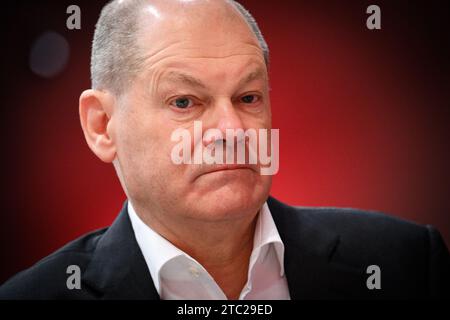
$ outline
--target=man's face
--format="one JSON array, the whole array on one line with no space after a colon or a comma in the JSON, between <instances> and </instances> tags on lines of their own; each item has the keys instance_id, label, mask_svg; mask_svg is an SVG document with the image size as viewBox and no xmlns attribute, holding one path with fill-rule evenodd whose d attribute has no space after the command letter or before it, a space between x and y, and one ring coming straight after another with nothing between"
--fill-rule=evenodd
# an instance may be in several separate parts
<instances>
[{"instance_id":1,"label":"man's face","mask_svg":"<svg viewBox=\"0 0 450 320\"><path fill-rule=\"evenodd\" d=\"M172 133L179 128L188 129L192 138L192 153L195 145L203 141L194 141L194 121L202 121L203 133L208 129L217 128L225 134L226 129L271 129L271 120L267 70L262 51L256 39L243 19L229 7L223 5L203 10L187 5L178 16L174 8L170 14L158 13L158 20L154 16L147 24L144 13L142 30L137 39L148 57L141 74L135 78L114 114L115 138L117 157L128 194L132 201L169 214L181 214L185 217L210 221L231 219L257 211L268 196L272 178L268 176L262 176L257 166L227 170L218 170L216 165L174 164L171 158L172 148L178 143L171 140ZM147 14L156 14L152 8Z\"/></svg>"}]
</instances>

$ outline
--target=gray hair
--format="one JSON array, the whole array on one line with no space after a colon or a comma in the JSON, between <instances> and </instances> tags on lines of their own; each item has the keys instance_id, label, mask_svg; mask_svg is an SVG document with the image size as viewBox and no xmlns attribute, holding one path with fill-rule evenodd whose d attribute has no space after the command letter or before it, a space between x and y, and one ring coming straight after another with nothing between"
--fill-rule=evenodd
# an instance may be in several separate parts
<instances>
[{"instance_id":1,"label":"gray hair","mask_svg":"<svg viewBox=\"0 0 450 320\"><path fill-rule=\"evenodd\" d=\"M97 89L108 89L117 95L121 94L141 68L145 60L145 55L137 43L136 36L139 30L139 11L149 0L133 0L129 1L113 0L103 7L96 26L92 45L91 64L91 74L92 88ZM239 3L233 0L226 0L233 5L244 18L250 27L256 37L263 52L267 67L269 63L269 48L253 16Z\"/></svg>"}]
</instances>

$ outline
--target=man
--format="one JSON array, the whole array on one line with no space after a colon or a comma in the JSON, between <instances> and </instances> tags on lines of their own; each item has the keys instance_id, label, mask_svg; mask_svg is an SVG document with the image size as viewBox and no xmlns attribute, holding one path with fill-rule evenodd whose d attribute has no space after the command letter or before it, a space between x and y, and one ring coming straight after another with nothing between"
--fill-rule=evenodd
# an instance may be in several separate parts
<instances>
[{"instance_id":1,"label":"man","mask_svg":"<svg viewBox=\"0 0 450 320\"><path fill-rule=\"evenodd\" d=\"M0 297L10 299L289 299L316 298L414 298L445 297L449 284L449 254L438 232L430 226L424 227L378 214L346 209L320 208L292 208L270 197L271 176L262 174L263 163L175 163L174 158L174 132L182 128L188 133L190 145L183 149L183 156L192 159L199 148L217 152L243 140L226 134L228 130L255 130L259 133L272 128L268 78L268 48L252 16L236 2L223 0L114 0L103 9L94 37L91 68L93 89L83 92L80 98L80 115L82 127L89 147L104 162L113 163L128 199L117 219L110 228L97 231L74 241L7 282L0 288ZM215 129L215 135L195 135L196 124L201 123L203 129ZM79 283L67 273L69 267L81 271ZM251 147L245 136L244 144L249 154ZM263 143L263 136L259 136L258 147ZM272 157L277 148L271 148Z\"/></svg>"}]
</instances>

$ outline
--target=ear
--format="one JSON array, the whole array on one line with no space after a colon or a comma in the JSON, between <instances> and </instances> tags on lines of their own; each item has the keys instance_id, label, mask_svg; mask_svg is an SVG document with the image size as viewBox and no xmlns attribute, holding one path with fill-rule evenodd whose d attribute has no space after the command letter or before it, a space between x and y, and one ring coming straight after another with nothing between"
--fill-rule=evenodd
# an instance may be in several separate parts
<instances>
[{"instance_id":1,"label":"ear","mask_svg":"<svg viewBox=\"0 0 450 320\"><path fill-rule=\"evenodd\" d=\"M103 161L110 164L116 157L116 146L113 137L113 133L114 127L112 122L115 99L112 93L95 90L86 90L81 94L79 102L79 110L81 125L88 145L93 152Z\"/></svg>"}]
</instances>

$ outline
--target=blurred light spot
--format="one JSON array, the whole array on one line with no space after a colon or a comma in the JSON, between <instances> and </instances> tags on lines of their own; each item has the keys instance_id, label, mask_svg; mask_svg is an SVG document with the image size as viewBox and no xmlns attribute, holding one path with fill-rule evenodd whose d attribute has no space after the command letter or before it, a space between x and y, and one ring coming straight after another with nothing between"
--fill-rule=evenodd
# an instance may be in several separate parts
<instances>
[{"instance_id":1,"label":"blurred light spot","mask_svg":"<svg viewBox=\"0 0 450 320\"><path fill-rule=\"evenodd\" d=\"M40 35L35 41L32 46L30 54L30 59L29 61L31 70L39 76L46 78L52 78L62 72L66 66L69 58L70 48L66 39L58 33L52 31L48 31Z\"/></svg>"},{"instance_id":2,"label":"blurred light spot","mask_svg":"<svg viewBox=\"0 0 450 320\"><path fill-rule=\"evenodd\" d=\"M158 19L162 17L161 16L159 12L154 6L150 5L149 4L146 8L146 11L156 18Z\"/></svg>"}]
</instances>

